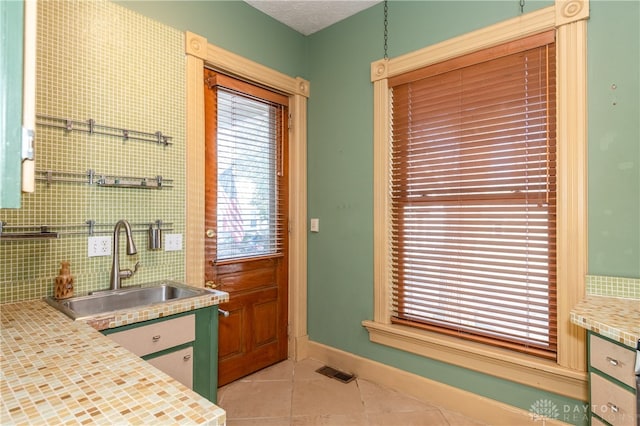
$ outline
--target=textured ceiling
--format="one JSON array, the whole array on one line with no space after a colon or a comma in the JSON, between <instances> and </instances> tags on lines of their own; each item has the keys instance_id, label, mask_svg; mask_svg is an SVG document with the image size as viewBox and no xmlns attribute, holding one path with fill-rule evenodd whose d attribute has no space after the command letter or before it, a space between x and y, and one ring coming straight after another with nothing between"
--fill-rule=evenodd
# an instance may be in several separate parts
<instances>
[{"instance_id":1,"label":"textured ceiling","mask_svg":"<svg viewBox=\"0 0 640 426\"><path fill-rule=\"evenodd\" d=\"M299 32L305 35L309 35L370 7L382 1L378 0L327 0L323 1L315 0L244 0L248 4Z\"/></svg>"}]
</instances>

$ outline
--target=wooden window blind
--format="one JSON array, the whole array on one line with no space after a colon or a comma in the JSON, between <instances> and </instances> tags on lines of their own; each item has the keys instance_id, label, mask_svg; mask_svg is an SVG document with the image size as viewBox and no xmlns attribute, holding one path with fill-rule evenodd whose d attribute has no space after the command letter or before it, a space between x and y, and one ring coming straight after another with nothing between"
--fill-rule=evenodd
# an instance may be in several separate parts
<instances>
[{"instance_id":1,"label":"wooden window blind","mask_svg":"<svg viewBox=\"0 0 640 426\"><path fill-rule=\"evenodd\" d=\"M284 174L283 147L287 138L288 97L230 77L206 71L206 81L210 89L215 90L216 142L215 162L217 171L208 175L217 179L217 196L215 220L217 230L216 247L216 260L224 260L265 256L282 255L284 236L286 229L285 211L286 207L286 181Z\"/></svg>"},{"instance_id":2,"label":"wooden window blind","mask_svg":"<svg viewBox=\"0 0 640 426\"><path fill-rule=\"evenodd\" d=\"M557 345L556 307L556 250L555 111L555 34L551 31L436 64L389 79L392 103L391 139L392 277L392 322L427 329L554 359Z\"/></svg>"}]
</instances>

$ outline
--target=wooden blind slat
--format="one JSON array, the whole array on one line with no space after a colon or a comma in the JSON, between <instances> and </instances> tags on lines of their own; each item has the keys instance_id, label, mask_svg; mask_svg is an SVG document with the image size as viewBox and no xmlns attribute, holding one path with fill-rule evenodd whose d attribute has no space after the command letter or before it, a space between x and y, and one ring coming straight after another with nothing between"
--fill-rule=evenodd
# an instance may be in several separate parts
<instances>
[{"instance_id":1,"label":"wooden blind slat","mask_svg":"<svg viewBox=\"0 0 640 426\"><path fill-rule=\"evenodd\" d=\"M389 79L392 111L391 167L392 231L393 322L437 330L550 358L555 356L557 333L555 314L556 260L555 233L555 71L555 50L553 31L457 58Z\"/></svg>"},{"instance_id":2,"label":"wooden blind slat","mask_svg":"<svg viewBox=\"0 0 640 426\"><path fill-rule=\"evenodd\" d=\"M426 253L442 251L463 251L467 250L481 253L488 258L495 256L506 257L518 255L524 252L534 257L539 250L543 250L550 257L555 257L555 245L552 246L544 244L526 243L520 245L508 244L499 245L494 243L489 246L481 241L472 240L465 242L457 240L432 237L419 242L420 246L422 252ZM398 236L392 240L394 248L402 245Z\"/></svg>"},{"instance_id":3,"label":"wooden blind slat","mask_svg":"<svg viewBox=\"0 0 640 426\"><path fill-rule=\"evenodd\" d=\"M490 291L494 293L498 292L506 297L510 295L516 295L521 296L526 293L536 294L543 290L549 290L544 282L540 282L532 286L525 280L512 278L510 279L500 279L491 285L487 285L485 280L478 277L473 277L469 276L463 283L458 283L454 288L458 291L463 291L465 285L471 285L480 286L487 291ZM433 272L430 274L427 272L423 271L420 278L420 285L431 290L445 294L447 289L446 286L443 290L442 282L439 278L438 274ZM551 293L547 292L549 300L556 297ZM394 291L394 294L404 295L406 293Z\"/></svg>"},{"instance_id":4,"label":"wooden blind slat","mask_svg":"<svg viewBox=\"0 0 640 426\"><path fill-rule=\"evenodd\" d=\"M457 303L449 303L441 297L437 296L433 298L424 297L421 299L423 303L411 305L410 311L422 312L429 311L434 315L438 315L443 306L452 313L456 313L463 317L477 321L484 322L487 327L495 326L495 321L490 321L498 318L503 321L507 322L512 326L525 326L520 328L530 332L532 325L531 316L537 316L537 318L542 323L545 319L547 312L546 305L549 301L541 297L539 304L517 302L514 300L509 303L494 303L489 296L483 297L471 294L467 295L454 294L448 297L454 298ZM546 324L541 324L538 331L544 333ZM477 305L482 305L482 311L476 309ZM489 304L490 308L486 307Z\"/></svg>"}]
</instances>

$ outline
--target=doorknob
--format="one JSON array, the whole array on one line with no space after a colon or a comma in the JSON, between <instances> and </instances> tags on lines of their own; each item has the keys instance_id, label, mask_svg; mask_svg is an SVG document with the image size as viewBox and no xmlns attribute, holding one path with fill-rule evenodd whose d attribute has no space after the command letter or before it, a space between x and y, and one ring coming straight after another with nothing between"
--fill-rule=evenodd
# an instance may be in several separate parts
<instances>
[{"instance_id":1,"label":"doorknob","mask_svg":"<svg viewBox=\"0 0 640 426\"><path fill-rule=\"evenodd\" d=\"M217 288L218 284L217 284L213 281L206 281L204 285L205 285L205 287L213 289Z\"/></svg>"},{"instance_id":2,"label":"doorknob","mask_svg":"<svg viewBox=\"0 0 640 426\"><path fill-rule=\"evenodd\" d=\"M207 238L214 238L216 235L216 231L213 229L207 229L205 234Z\"/></svg>"}]
</instances>

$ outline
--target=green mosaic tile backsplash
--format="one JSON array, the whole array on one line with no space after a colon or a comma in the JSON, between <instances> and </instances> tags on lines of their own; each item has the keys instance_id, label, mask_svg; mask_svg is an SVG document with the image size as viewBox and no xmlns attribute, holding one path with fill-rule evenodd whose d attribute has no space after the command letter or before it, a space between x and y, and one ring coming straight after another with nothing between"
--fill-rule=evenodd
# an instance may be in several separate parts
<instances>
[{"instance_id":1,"label":"green mosaic tile backsplash","mask_svg":"<svg viewBox=\"0 0 640 426\"><path fill-rule=\"evenodd\" d=\"M6 226L47 225L64 233L58 239L36 240L0 241L0 303L41 298L51 294L61 261L69 261L77 295L108 287L112 256L88 258L87 254L88 228L83 224L90 219L103 226L97 229L110 236L118 219L127 219L139 232L133 232L138 254L127 257L124 247L124 232L121 236L120 258L122 268L132 268L138 260L141 268L131 279L123 280L123 286L165 279L184 280L184 251L151 251L147 249L146 224L161 220L172 225L163 233L185 234L185 70L184 41L182 33L108 1L38 1L37 95L36 104L37 114L82 121L94 118L97 124L151 133L159 132L172 137L170 146L52 128L38 125L36 129L36 169L56 172L85 173L90 169L105 175L131 177L161 177L174 180L173 187L159 190L103 187L78 183L36 182L35 194L23 194L21 209L0 211L0 219Z\"/></svg>"},{"instance_id":2,"label":"green mosaic tile backsplash","mask_svg":"<svg viewBox=\"0 0 640 426\"><path fill-rule=\"evenodd\" d=\"M589 295L593 295L634 299L640 299L640 279L618 277L602 276L586 275L586 293Z\"/></svg>"}]
</instances>

